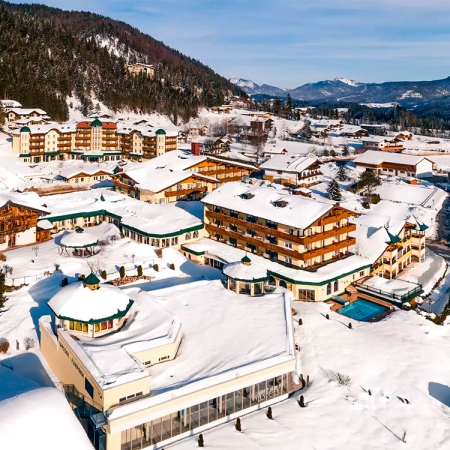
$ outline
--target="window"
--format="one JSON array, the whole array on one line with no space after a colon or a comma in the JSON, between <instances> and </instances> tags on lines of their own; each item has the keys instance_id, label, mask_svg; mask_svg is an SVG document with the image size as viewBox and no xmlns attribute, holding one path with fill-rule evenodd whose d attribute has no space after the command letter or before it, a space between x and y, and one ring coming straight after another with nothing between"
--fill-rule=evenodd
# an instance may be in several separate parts
<instances>
[{"instance_id":1,"label":"window","mask_svg":"<svg viewBox=\"0 0 450 450\"><path fill-rule=\"evenodd\" d=\"M94 396L94 391L93 386L86 377L85 379L85 389L86 391L90 396L92 399Z\"/></svg>"},{"instance_id":2,"label":"window","mask_svg":"<svg viewBox=\"0 0 450 450\"><path fill-rule=\"evenodd\" d=\"M289 264L292 264L292 258L290 257L284 257L285 262Z\"/></svg>"},{"instance_id":3,"label":"window","mask_svg":"<svg viewBox=\"0 0 450 450\"><path fill-rule=\"evenodd\" d=\"M331 295L331 285L330 282L327 286L327 295Z\"/></svg>"},{"instance_id":4,"label":"window","mask_svg":"<svg viewBox=\"0 0 450 450\"><path fill-rule=\"evenodd\" d=\"M335 282L334 280L334 292L338 291L339 287L339 283L337 279Z\"/></svg>"},{"instance_id":5,"label":"window","mask_svg":"<svg viewBox=\"0 0 450 450\"><path fill-rule=\"evenodd\" d=\"M177 245L178 243L178 237L172 237L171 241L171 245Z\"/></svg>"},{"instance_id":6,"label":"window","mask_svg":"<svg viewBox=\"0 0 450 450\"><path fill-rule=\"evenodd\" d=\"M191 233L187 232L189 233L186 233L185 238L185 240L190 240L192 237Z\"/></svg>"},{"instance_id":7,"label":"window","mask_svg":"<svg viewBox=\"0 0 450 450\"><path fill-rule=\"evenodd\" d=\"M315 301L315 292L314 290L300 289L299 288L298 295L299 300L311 301Z\"/></svg>"},{"instance_id":8,"label":"window","mask_svg":"<svg viewBox=\"0 0 450 450\"><path fill-rule=\"evenodd\" d=\"M168 354L167 356L160 357L159 356L158 361L164 361L169 359L170 357Z\"/></svg>"},{"instance_id":9,"label":"window","mask_svg":"<svg viewBox=\"0 0 450 450\"><path fill-rule=\"evenodd\" d=\"M286 248L292 249L292 243L290 242L285 242L284 245Z\"/></svg>"},{"instance_id":10,"label":"window","mask_svg":"<svg viewBox=\"0 0 450 450\"><path fill-rule=\"evenodd\" d=\"M193 237L194 239L199 237L199 235L198 231L194 231L193 233Z\"/></svg>"},{"instance_id":11,"label":"window","mask_svg":"<svg viewBox=\"0 0 450 450\"><path fill-rule=\"evenodd\" d=\"M364 275L364 271L360 271L360 277L363 277Z\"/></svg>"},{"instance_id":12,"label":"window","mask_svg":"<svg viewBox=\"0 0 450 450\"><path fill-rule=\"evenodd\" d=\"M145 361L144 364L147 368L149 366L153 363L152 362L150 359L149 361Z\"/></svg>"}]
</instances>

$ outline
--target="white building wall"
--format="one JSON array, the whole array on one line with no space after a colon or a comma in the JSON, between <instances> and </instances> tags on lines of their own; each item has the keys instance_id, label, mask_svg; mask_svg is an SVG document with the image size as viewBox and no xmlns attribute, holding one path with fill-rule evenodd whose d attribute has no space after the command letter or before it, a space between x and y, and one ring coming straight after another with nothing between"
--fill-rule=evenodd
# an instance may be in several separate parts
<instances>
[{"instance_id":1,"label":"white building wall","mask_svg":"<svg viewBox=\"0 0 450 450\"><path fill-rule=\"evenodd\" d=\"M23 232L17 233L16 236L16 245L27 245L36 242L36 227L33 227Z\"/></svg>"},{"instance_id":2,"label":"white building wall","mask_svg":"<svg viewBox=\"0 0 450 450\"><path fill-rule=\"evenodd\" d=\"M416 165L416 177L420 178L424 178L433 176L433 170L432 172L433 167L433 163L430 161L425 159L420 162L420 163Z\"/></svg>"}]
</instances>

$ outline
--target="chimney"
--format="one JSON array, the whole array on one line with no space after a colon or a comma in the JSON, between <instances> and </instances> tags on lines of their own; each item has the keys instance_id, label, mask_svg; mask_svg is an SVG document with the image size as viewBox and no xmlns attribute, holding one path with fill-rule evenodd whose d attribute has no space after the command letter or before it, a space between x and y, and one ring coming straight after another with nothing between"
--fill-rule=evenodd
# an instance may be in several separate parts
<instances>
[{"instance_id":1,"label":"chimney","mask_svg":"<svg viewBox=\"0 0 450 450\"><path fill-rule=\"evenodd\" d=\"M191 142L191 151L192 155L199 156L200 156L200 143Z\"/></svg>"}]
</instances>

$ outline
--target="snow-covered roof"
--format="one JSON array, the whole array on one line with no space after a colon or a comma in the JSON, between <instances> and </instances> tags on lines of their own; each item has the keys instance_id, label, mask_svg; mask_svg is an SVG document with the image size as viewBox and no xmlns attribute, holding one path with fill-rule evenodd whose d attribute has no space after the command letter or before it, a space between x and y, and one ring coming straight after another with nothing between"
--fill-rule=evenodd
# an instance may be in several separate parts
<instances>
[{"instance_id":1,"label":"snow-covered roof","mask_svg":"<svg viewBox=\"0 0 450 450\"><path fill-rule=\"evenodd\" d=\"M350 256L325 265L314 271L303 270L294 268L290 268L260 256L253 254L251 256L252 264L260 266L273 273L299 284L304 283L323 284L332 280L343 276L343 274L353 273L371 265L370 260L357 255ZM214 256L225 263L238 261L246 255L245 251L217 241L207 238L188 244L183 244L183 248L189 249L197 253Z\"/></svg>"},{"instance_id":2,"label":"snow-covered roof","mask_svg":"<svg viewBox=\"0 0 450 450\"><path fill-rule=\"evenodd\" d=\"M2 380L0 390L0 422L2 426L1 438L2 448L27 450L31 449L42 450L59 450L63 441L65 450L94 450L83 428L70 407L63 393L53 387L41 387L37 382L19 375L13 370L0 365L0 379ZM39 361L35 355L29 360L23 360L23 366L27 370L20 370L20 374L25 373L33 374L33 368L26 367L27 364L33 364L33 358ZM10 357L12 367L17 364L12 361L20 358ZM26 424L26 432L24 432L24 424ZM37 367L35 362L33 367Z\"/></svg>"},{"instance_id":3,"label":"snow-covered roof","mask_svg":"<svg viewBox=\"0 0 450 450\"><path fill-rule=\"evenodd\" d=\"M219 157L215 157L203 155L193 155L190 151L184 150L173 150L150 160L146 161L140 165L149 168L162 168L176 170L186 170L196 165L209 160L212 161L218 161L256 170L253 165L246 164L239 162L226 160Z\"/></svg>"},{"instance_id":4,"label":"snow-covered roof","mask_svg":"<svg viewBox=\"0 0 450 450\"><path fill-rule=\"evenodd\" d=\"M106 389L134 380L144 378L150 378L151 372L132 354L173 343L181 331L181 321L163 306L156 297L142 291L138 288L130 288L122 290L114 286L102 284L98 290L92 291L88 288L79 287L80 283L76 283L60 290L50 302L54 300L62 291L75 285L74 290L79 291L81 302L84 292L88 290L91 294L100 293L98 304L95 308L96 315L100 316L104 310L116 316L118 308L121 312L123 307L129 308L130 314L126 327L117 332L96 339L84 340L76 340L72 338L69 332L60 330L65 340L87 368L98 383ZM74 304L75 313L83 314L84 319L90 316L89 312L93 307L89 307L92 300L84 302L83 307ZM48 305L53 309L52 303Z\"/></svg>"},{"instance_id":5,"label":"snow-covered roof","mask_svg":"<svg viewBox=\"0 0 450 450\"><path fill-rule=\"evenodd\" d=\"M88 247L97 246L98 240L96 236L88 232L75 230L76 231L68 231L63 234L60 240L60 245L64 247L75 248L84 248Z\"/></svg>"},{"instance_id":6,"label":"snow-covered roof","mask_svg":"<svg viewBox=\"0 0 450 450\"><path fill-rule=\"evenodd\" d=\"M84 168L68 168L63 170L58 174L62 177L67 179L84 174L90 176L92 176L100 173L100 172L109 174L110 176L112 173L112 171L102 168L97 167L93 168L86 168L82 167Z\"/></svg>"},{"instance_id":7,"label":"snow-covered roof","mask_svg":"<svg viewBox=\"0 0 450 450\"><path fill-rule=\"evenodd\" d=\"M138 184L140 189L144 189L156 193L160 192L191 177L197 177L204 178L211 182L218 182L215 178L207 177L188 171L176 170L161 168L154 169L154 168L145 167L143 162L141 166L122 171L119 175L125 174L132 179Z\"/></svg>"},{"instance_id":8,"label":"snow-covered roof","mask_svg":"<svg viewBox=\"0 0 450 450\"><path fill-rule=\"evenodd\" d=\"M34 112L41 115L47 115L47 113L43 110L38 108L34 109L30 108L27 109L23 108L11 108L10 107L9 112L13 112L18 115L28 115L34 113Z\"/></svg>"},{"instance_id":9,"label":"snow-covered roof","mask_svg":"<svg viewBox=\"0 0 450 450\"><path fill-rule=\"evenodd\" d=\"M53 225L49 220L45 219L41 220L40 219L37 223L37 226L41 229L45 230L49 230L53 229Z\"/></svg>"},{"instance_id":10,"label":"snow-covered roof","mask_svg":"<svg viewBox=\"0 0 450 450\"><path fill-rule=\"evenodd\" d=\"M241 182L232 182L224 185L215 190L201 200L205 203L237 211L297 228L304 229L310 225L328 212L334 207L334 204L300 196L288 194L286 190L280 189L280 186L262 184L257 186L248 184ZM247 194L245 199L243 194Z\"/></svg>"},{"instance_id":11,"label":"snow-covered roof","mask_svg":"<svg viewBox=\"0 0 450 450\"><path fill-rule=\"evenodd\" d=\"M15 100L3 99L4 100L0 100L0 103L3 108L21 108L22 106L22 104Z\"/></svg>"},{"instance_id":12,"label":"snow-covered roof","mask_svg":"<svg viewBox=\"0 0 450 450\"><path fill-rule=\"evenodd\" d=\"M308 168L312 165L317 162L317 158L311 157L306 157L291 155L278 155L271 158L260 166L261 169L272 170L295 173L300 173Z\"/></svg>"},{"instance_id":13,"label":"snow-covered roof","mask_svg":"<svg viewBox=\"0 0 450 450\"><path fill-rule=\"evenodd\" d=\"M17 193L0 193L0 208L4 206L9 202L13 204L45 213L49 212L47 208L43 206L43 201L38 194L34 193Z\"/></svg>"},{"instance_id":14,"label":"snow-covered roof","mask_svg":"<svg viewBox=\"0 0 450 450\"><path fill-rule=\"evenodd\" d=\"M250 262L246 264L244 260L245 256L241 261L232 262L227 264L223 267L223 273L230 278L242 281L261 281L267 279L268 275L266 269Z\"/></svg>"},{"instance_id":15,"label":"snow-covered roof","mask_svg":"<svg viewBox=\"0 0 450 450\"><path fill-rule=\"evenodd\" d=\"M121 221L122 226L132 227L149 235L161 236L193 228L200 229L203 225L203 204L195 201L170 203L158 205L151 204L134 199L123 194L106 189L97 189L93 190L82 191L45 197L46 204L51 212L47 217L50 221L63 220L62 218L72 217L82 214L94 214L104 211L118 217Z\"/></svg>"},{"instance_id":16,"label":"snow-covered roof","mask_svg":"<svg viewBox=\"0 0 450 450\"><path fill-rule=\"evenodd\" d=\"M29 125L28 127L30 130L30 134L47 134L51 130L56 130L61 134L68 133L72 133L76 132L77 123L69 123L59 124L55 122L50 123L34 125ZM20 130L18 129L11 132L14 136L20 134Z\"/></svg>"},{"instance_id":17,"label":"snow-covered roof","mask_svg":"<svg viewBox=\"0 0 450 450\"><path fill-rule=\"evenodd\" d=\"M377 151L368 150L357 157L354 161L355 164L363 164L378 165L384 162L394 163L406 165L416 165L426 158L422 156L418 156L403 154L387 152Z\"/></svg>"},{"instance_id":18,"label":"snow-covered roof","mask_svg":"<svg viewBox=\"0 0 450 450\"><path fill-rule=\"evenodd\" d=\"M147 295L156 301L165 309L176 315L182 324L184 337L182 349L174 360L152 366L148 370L152 377L150 397L115 408L108 417L113 428L115 420L138 411L145 411L154 405L161 404L175 397L180 398L189 393L203 391L211 386L216 386L260 370L267 370L279 364L295 364L290 303L289 293L279 291L260 298L237 294L224 288L220 281L210 281L205 280L151 291ZM261 346L261 333L270 328L270 338ZM241 350L245 342L245 351Z\"/></svg>"},{"instance_id":19,"label":"snow-covered roof","mask_svg":"<svg viewBox=\"0 0 450 450\"><path fill-rule=\"evenodd\" d=\"M83 282L76 282L60 289L60 291L51 298L48 304L57 317L72 320L89 323L93 323L113 318L123 317L129 309L133 302L128 295L115 286L102 283L98 289L92 290L85 286Z\"/></svg>"},{"instance_id":20,"label":"snow-covered roof","mask_svg":"<svg viewBox=\"0 0 450 450\"><path fill-rule=\"evenodd\" d=\"M373 264L381 255L388 246L390 238L388 233L396 237L407 223L399 218L368 213L352 219L352 222L357 225L356 231L350 234L356 238L356 245L351 249L354 253L367 259Z\"/></svg>"}]
</instances>

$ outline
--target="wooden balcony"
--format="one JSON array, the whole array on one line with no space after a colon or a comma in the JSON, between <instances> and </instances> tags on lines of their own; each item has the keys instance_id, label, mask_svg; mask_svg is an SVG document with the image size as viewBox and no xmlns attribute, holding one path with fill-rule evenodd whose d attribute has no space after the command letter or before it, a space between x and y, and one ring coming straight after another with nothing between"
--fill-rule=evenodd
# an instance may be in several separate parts
<instances>
[{"instance_id":1,"label":"wooden balcony","mask_svg":"<svg viewBox=\"0 0 450 450\"><path fill-rule=\"evenodd\" d=\"M339 214L319 219L316 223L319 226L327 225L329 224L338 222L344 219L348 219L351 215L347 213L341 213Z\"/></svg>"},{"instance_id":2,"label":"wooden balcony","mask_svg":"<svg viewBox=\"0 0 450 450\"><path fill-rule=\"evenodd\" d=\"M256 247L260 247L295 259L304 261L327 254L346 248L356 243L356 238L349 238L327 246L301 253L285 247L270 243L258 236L253 237L239 233L239 232L230 230L223 226L219 226L210 224L206 224L205 227L209 234L213 234L217 233L218 234L224 235L255 245Z\"/></svg>"},{"instance_id":3,"label":"wooden balcony","mask_svg":"<svg viewBox=\"0 0 450 450\"><path fill-rule=\"evenodd\" d=\"M111 143L104 143L106 142L102 143L102 146L107 147L118 147L118 143L117 142Z\"/></svg>"},{"instance_id":4,"label":"wooden balcony","mask_svg":"<svg viewBox=\"0 0 450 450\"><path fill-rule=\"evenodd\" d=\"M318 233L310 236L306 236L302 237L281 231L269 228L267 226L256 223L249 222L245 220L206 210L206 216L211 219L215 219L234 224L243 227L274 236L290 242L296 243L301 245L305 245L348 233L356 230L356 224L350 224L346 226L333 229L322 233Z\"/></svg>"},{"instance_id":5,"label":"wooden balcony","mask_svg":"<svg viewBox=\"0 0 450 450\"><path fill-rule=\"evenodd\" d=\"M233 167L233 168L212 169L201 171L203 170L199 170L198 173L207 176L212 176L222 174L233 173L238 172L242 169L237 169Z\"/></svg>"},{"instance_id":6,"label":"wooden balcony","mask_svg":"<svg viewBox=\"0 0 450 450\"><path fill-rule=\"evenodd\" d=\"M340 250L356 244L356 239L351 237L349 238L317 249L306 252L301 255L303 260L307 260Z\"/></svg>"},{"instance_id":7,"label":"wooden balcony","mask_svg":"<svg viewBox=\"0 0 450 450\"><path fill-rule=\"evenodd\" d=\"M39 149L43 149L45 148L45 144L44 143L42 144L30 144L29 148L31 149L29 150Z\"/></svg>"},{"instance_id":8,"label":"wooden balcony","mask_svg":"<svg viewBox=\"0 0 450 450\"><path fill-rule=\"evenodd\" d=\"M188 195L195 192L206 192L207 188L208 187L204 186L202 187L198 187L187 189L178 190L172 191L165 191L165 197L169 197L178 196Z\"/></svg>"}]
</instances>

